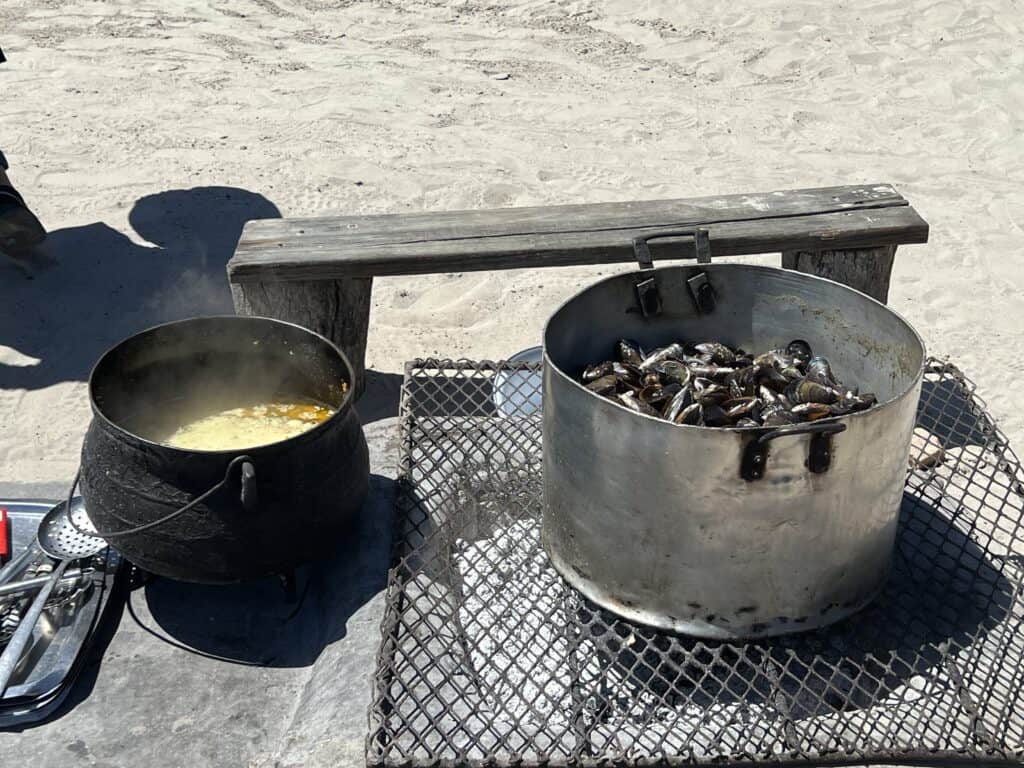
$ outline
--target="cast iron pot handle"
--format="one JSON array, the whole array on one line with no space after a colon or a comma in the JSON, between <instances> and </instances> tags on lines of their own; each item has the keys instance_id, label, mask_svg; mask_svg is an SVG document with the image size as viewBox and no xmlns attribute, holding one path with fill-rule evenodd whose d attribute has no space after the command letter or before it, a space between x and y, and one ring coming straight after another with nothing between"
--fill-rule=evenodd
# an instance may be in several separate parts
<instances>
[{"instance_id":1,"label":"cast iron pot handle","mask_svg":"<svg viewBox=\"0 0 1024 768\"><path fill-rule=\"evenodd\" d=\"M820 474L828 470L831 462L831 436L846 430L847 424L832 422L775 428L759 434L747 443L742 456L740 472L744 480L755 481L764 477L768 454L769 441L784 437L808 434L812 435L807 464L809 470L813 473Z\"/></svg>"},{"instance_id":2,"label":"cast iron pot handle","mask_svg":"<svg viewBox=\"0 0 1024 768\"><path fill-rule=\"evenodd\" d=\"M90 531L80 528L74 521L73 516L68 515L68 522L81 534L107 539L113 537L139 533L166 523L190 510L211 496L229 482L234 469L240 465L241 502L248 512L254 509L258 499L255 481L255 469L252 458L247 455L240 455L230 462L221 481L182 507L163 517L136 527L115 531ZM80 469L78 470L68 495L67 509L71 510L71 500L80 478Z\"/></svg>"}]
</instances>

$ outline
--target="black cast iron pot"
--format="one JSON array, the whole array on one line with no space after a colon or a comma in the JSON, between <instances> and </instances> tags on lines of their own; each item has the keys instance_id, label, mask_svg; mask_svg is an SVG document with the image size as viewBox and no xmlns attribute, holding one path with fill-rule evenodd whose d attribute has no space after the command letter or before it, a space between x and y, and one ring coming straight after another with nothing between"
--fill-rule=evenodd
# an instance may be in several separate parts
<instances>
[{"instance_id":1,"label":"black cast iron pot","mask_svg":"<svg viewBox=\"0 0 1024 768\"><path fill-rule=\"evenodd\" d=\"M89 391L94 416L82 449L81 492L95 528L131 561L155 574L193 582L226 583L290 570L294 566L330 555L343 541L367 493L369 469L367 444L351 401L352 368L340 350L326 339L300 326L265 318L225 316L182 320L147 330L124 341L104 354L90 374ZM312 399L335 408L338 412L321 424L293 438L246 450L200 451L173 448L155 441L181 424L218 410L284 398Z\"/></svg>"}]
</instances>

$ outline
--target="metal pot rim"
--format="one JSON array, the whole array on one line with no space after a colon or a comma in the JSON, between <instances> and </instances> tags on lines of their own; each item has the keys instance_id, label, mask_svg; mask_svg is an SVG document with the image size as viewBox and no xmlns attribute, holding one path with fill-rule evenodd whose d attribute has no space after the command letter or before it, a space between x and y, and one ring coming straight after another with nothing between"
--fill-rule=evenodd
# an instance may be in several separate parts
<instances>
[{"instance_id":1,"label":"metal pot rim","mask_svg":"<svg viewBox=\"0 0 1024 768\"><path fill-rule=\"evenodd\" d=\"M567 299L550 315L545 325L543 335L544 344L543 355L544 365L603 406L617 408L633 416L670 428L693 430L695 434L709 434L721 432L739 434L752 434L772 428L763 426L751 427L711 427L671 423L660 418L633 411L625 406L594 393L568 374L550 359L546 342L550 325L555 317L582 294L600 285L623 279L624 276L641 276L648 277L657 272L687 268L679 265L657 267L653 270L640 270L615 274L590 284ZM898 312L875 299L842 283L818 276L775 267L760 265L732 264L701 265L704 270L726 270L735 269L771 272L787 272L803 280L824 282L860 296L894 315L914 336L921 348L921 360L918 370L909 380L909 384L894 396L864 411L818 420L822 423L838 422L850 419L870 417L881 412L904 398L923 376L927 354L925 343L914 327Z\"/></svg>"},{"instance_id":2,"label":"metal pot rim","mask_svg":"<svg viewBox=\"0 0 1024 768\"><path fill-rule=\"evenodd\" d=\"M259 316L219 315L204 315L174 320L148 327L116 342L101 354L90 371L88 379L88 390L90 405L93 415L105 425L126 437L141 444L183 455L231 456L241 454L257 454L268 449L278 449L283 446L298 445L319 435L334 421L345 416L352 407L354 373L350 362L338 346L319 333L298 324L274 318ZM128 341L171 326L185 325L208 320L218 320L247 323L254 321L291 327L315 337L336 353L344 365L348 376L348 386L344 397L333 415L314 427L287 439L252 447L217 450L184 449L147 439L130 431L108 418L98 406L93 395L93 380L96 373L107 357Z\"/></svg>"}]
</instances>

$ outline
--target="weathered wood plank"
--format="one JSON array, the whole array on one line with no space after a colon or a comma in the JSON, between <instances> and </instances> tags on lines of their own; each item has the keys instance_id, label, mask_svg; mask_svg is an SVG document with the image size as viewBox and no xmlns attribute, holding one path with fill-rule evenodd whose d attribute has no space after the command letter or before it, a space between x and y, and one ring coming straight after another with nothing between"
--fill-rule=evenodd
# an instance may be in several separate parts
<instances>
[{"instance_id":1,"label":"weathered wood plank","mask_svg":"<svg viewBox=\"0 0 1024 768\"><path fill-rule=\"evenodd\" d=\"M428 239L381 238L341 242L332 232L309 231L294 238L253 241L253 233L265 230L274 220L247 223L239 248L227 267L232 283L266 280L332 280L341 278L623 262L633 261L632 237L654 231L701 225L709 228L713 254L719 256L794 251L848 250L927 241L928 224L904 201L897 206L877 208L853 208L837 212L713 222L698 218L678 218L670 223L633 225L626 228L564 229L560 231ZM652 255L657 259L693 257L690 241L669 239L652 244Z\"/></svg>"},{"instance_id":2,"label":"weathered wood plank","mask_svg":"<svg viewBox=\"0 0 1024 768\"><path fill-rule=\"evenodd\" d=\"M896 248L895 244L875 248L811 251L782 251L782 266L840 282L873 297L882 303L886 303Z\"/></svg>"},{"instance_id":3,"label":"weathered wood plank","mask_svg":"<svg viewBox=\"0 0 1024 768\"><path fill-rule=\"evenodd\" d=\"M890 207L907 205L907 201L889 184L860 185L680 199L468 210L260 220L252 222L239 247L258 249L278 240L303 235L326 236L339 243L405 243L418 240L452 239L523 234L552 234L584 230L634 229L640 227L670 226L694 221L711 222L833 212L870 207Z\"/></svg>"},{"instance_id":4,"label":"weathered wood plank","mask_svg":"<svg viewBox=\"0 0 1024 768\"><path fill-rule=\"evenodd\" d=\"M294 323L310 329L333 341L342 351L353 366L355 379L352 384L357 398L365 387L364 364L371 303L372 278L355 278L343 280L290 281L286 283L270 282L251 282L231 286L235 310L238 315L270 317Z\"/></svg>"}]
</instances>

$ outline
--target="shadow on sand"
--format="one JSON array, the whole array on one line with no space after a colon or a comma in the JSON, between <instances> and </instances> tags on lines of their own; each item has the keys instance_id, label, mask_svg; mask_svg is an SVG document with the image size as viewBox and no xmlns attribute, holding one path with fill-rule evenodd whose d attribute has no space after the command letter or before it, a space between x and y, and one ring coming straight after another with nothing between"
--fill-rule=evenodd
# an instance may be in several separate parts
<instances>
[{"instance_id":1,"label":"shadow on sand","mask_svg":"<svg viewBox=\"0 0 1024 768\"><path fill-rule=\"evenodd\" d=\"M29 281L13 262L0 258L0 344L16 350L15 364L0 362L0 389L40 389L63 381L84 380L102 352L123 338L160 323L193 315L234 313L225 270L246 220L280 217L277 207L261 195L234 187L203 187L162 192L141 198L134 204L128 219L137 236L153 245L141 245L102 222L51 231L44 248L50 263Z\"/></svg>"}]
</instances>

